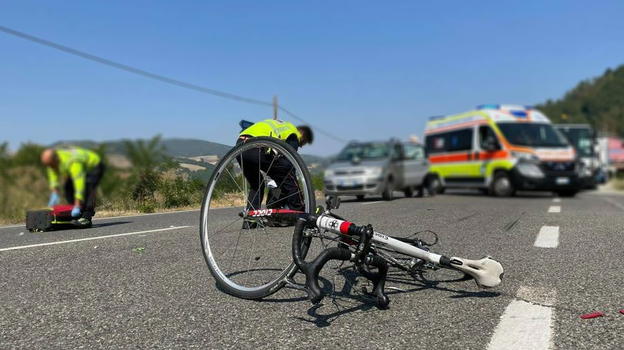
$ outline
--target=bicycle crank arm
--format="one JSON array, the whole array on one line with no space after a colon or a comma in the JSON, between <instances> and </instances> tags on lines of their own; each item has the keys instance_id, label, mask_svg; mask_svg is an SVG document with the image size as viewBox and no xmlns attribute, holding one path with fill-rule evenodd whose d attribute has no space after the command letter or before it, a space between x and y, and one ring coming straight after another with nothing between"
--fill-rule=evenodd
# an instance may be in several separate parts
<instances>
[{"instance_id":1,"label":"bicycle crank arm","mask_svg":"<svg viewBox=\"0 0 624 350\"><path fill-rule=\"evenodd\" d=\"M443 257L440 262L440 265L445 267L454 269L465 273L473 277L479 286L485 288L490 288L498 286L502 281L504 270L501 264L490 257L485 257L479 260L464 259L456 257L449 258Z\"/></svg>"}]
</instances>

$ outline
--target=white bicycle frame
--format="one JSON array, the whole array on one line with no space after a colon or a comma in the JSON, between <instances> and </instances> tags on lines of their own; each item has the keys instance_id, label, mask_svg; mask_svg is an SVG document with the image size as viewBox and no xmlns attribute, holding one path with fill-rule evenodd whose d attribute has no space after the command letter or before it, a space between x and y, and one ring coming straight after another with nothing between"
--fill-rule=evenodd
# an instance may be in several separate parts
<instances>
[{"instance_id":1,"label":"white bicycle frame","mask_svg":"<svg viewBox=\"0 0 624 350\"><path fill-rule=\"evenodd\" d=\"M389 249L405 255L421 259L434 264L447 268L458 270L472 276L480 287L489 288L498 286L501 282L504 272L502 265L493 259L487 256L478 260L473 260L456 257L448 257L421 249L415 246L401 241L378 232L374 232L371 241L373 246L383 247L385 249ZM348 229L353 223L347 221L341 220L326 214L322 214L317 218L316 223L317 228L337 234L344 235L348 234Z\"/></svg>"}]
</instances>

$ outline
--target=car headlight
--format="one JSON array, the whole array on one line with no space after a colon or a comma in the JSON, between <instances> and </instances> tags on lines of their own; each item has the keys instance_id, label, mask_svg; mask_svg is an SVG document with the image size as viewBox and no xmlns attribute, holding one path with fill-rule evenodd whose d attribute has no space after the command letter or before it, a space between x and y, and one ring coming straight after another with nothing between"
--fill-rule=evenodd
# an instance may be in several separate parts
<instances>
[{"instance_id":1,"label":"car headlight","mask_svg":"<svg viewBox=\"0 0 624 350\"><path fill-rule=\"evenodd\" d=\"M542 171L537 165L533 163L523 162L519 162L516 166L516 168L520 174L527 177L536 178L543 178L545 175Z\"/></svg>"},{"instance_id":2,"label":"car headlight","mask_svg":"<svg viewBox=\"0 0 624 350\"><path fill-rule=\"evenodd\" d=\"M513 157L517 158L520 160L539 161L539 159L535 154L527 152L523 152L513 151L511 153Z\"/></svg>"},{"instance_id":3,"label":"car headlight","mask_svg":"<svg viewBox=\"0 0 624 350\"><path fill-rule=\"evenodd\" d=\"M580 163L579 166L579 173L581 177L591 177L592 175L592 169L591 167L586 165L587 164Z\"/></svg>"},{"instance_id":4,"label":"car headlight","mask_svg":"<svg viewBox=\"0 0 624 350\"><path fill-rule=\"evenodd\" d=\"M383 168L379 167L374 167L370 168L367 168L366 170L366 174L370 176L379 176L382 174L383 170Z\"/></svg>"}]
</instances>

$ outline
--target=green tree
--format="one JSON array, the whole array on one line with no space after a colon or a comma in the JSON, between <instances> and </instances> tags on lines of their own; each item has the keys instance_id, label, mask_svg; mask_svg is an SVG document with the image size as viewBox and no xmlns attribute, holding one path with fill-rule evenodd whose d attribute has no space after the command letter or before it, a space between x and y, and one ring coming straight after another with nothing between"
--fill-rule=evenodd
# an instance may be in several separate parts
<instances>
[{"instance_id":1,"label":"green tree","mask_svg":"<svg viewBox=\"0 0 624 350\"><path fill-rule=\"evenodd\" d=\"M40 160L41 154L46 148L40 145L32 143L26 143L21 145L19 149L12 158L12 166L34 166L42 169L44 168Z\"/></svg>"},{"instance_id":2,"label":"green tree","mask_svg":"<svg viewBox=\"0 0 624 350\"><path fill-rule=\"evenodd\" d=\"M0 207L4 209L8 207L8 182L10 178L8 175L8 169L10 166L10 162L11 160L8 153L8 144L9 143L5 142L0 145Z\"/></svg>"},{"instance_id":3,"label":"green tree","mask_svg":"<svg viewBox=\"0 0 624 350\"><path fill-rule=\"evenodd\" d=\"M8 153L8 144L9 143L5 142L1 144L0 145L0 177L4 177L3 178L7 176L8 168L10 167L11 159Z\"/></svg>"},{"instance_id":4,"label":"green tree","mask_svg":"<svg viewBox=\"0 0 624 350\"><path fill-rule=\"evenodd\" d=\"M133 200L137 201L141 204L146 201L153 200L155 191L157 190L160 177L159 172L163 170L163 167L167 167L171 166L172 162L165 154L165 149L161 141L161 136L158 135L148 140L140 140L134 141L126 140L123 142L126 155L132 165L131 190L131 196Z\"/></svg>"},{"instance_id":5,"label":"green tree","mask_svg":"<svg viewBox=\"0 0 624 350\"><path fill-rule=\"evenodd\" d=\"M559 100L548 100L544 103L536 106L554 122L559 123L586 123L591 125L598 131L613 135L624 136L624 65L614 69L608 69L600 76L596 78L582 81Z\"/></svg>"}]
</instances>

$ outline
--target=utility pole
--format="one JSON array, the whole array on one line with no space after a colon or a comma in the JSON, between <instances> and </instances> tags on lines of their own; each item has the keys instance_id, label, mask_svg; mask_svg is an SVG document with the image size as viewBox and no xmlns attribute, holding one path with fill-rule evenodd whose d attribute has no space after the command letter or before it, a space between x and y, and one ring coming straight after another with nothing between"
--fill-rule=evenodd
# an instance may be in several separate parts
<instances>
[{"instance_id":1,"label":"utility pole","mask_svg":"<svg viewBox=\"0 0 624 350\"><path fill-rule=\"evenodd\" d=\"M277 95L274 95L273 98L273 119L276 120L278 119L278 99Z\"/></svg>"}]
</instances>

